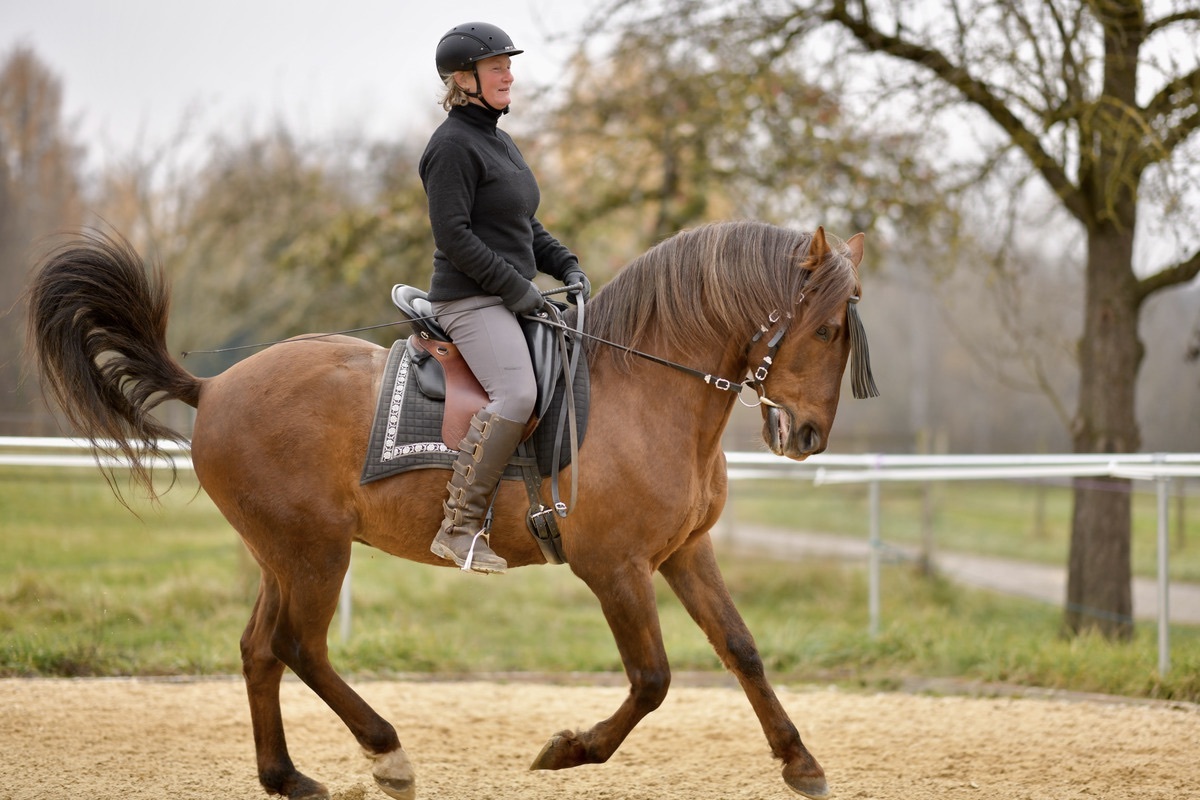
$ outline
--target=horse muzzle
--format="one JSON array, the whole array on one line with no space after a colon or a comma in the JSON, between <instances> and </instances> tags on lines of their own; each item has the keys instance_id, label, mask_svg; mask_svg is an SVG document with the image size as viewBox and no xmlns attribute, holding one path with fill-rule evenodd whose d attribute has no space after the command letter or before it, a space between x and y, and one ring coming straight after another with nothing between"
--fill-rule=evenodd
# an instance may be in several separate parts
<instances>
[{"instance_id":1,"label":"horse muzzle","mask_svg":"<svg viewBox=\"0 0 1200 800\"><path fill-rule=\"evenodd\" d=\"M765 409L763 438L773 454L801 461L809 456L825 451L826 438L818 425L808 420L797 426L792 410L779 406L770 406Z\"/></svg>"}]
</instances>

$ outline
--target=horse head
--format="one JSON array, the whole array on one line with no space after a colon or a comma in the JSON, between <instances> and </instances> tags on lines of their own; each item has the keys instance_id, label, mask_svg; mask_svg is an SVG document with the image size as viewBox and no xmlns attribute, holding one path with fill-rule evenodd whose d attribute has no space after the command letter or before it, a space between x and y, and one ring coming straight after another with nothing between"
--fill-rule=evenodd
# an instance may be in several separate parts
<instances>
[{"instance_id":1,"label":"horse head","mask_svg":"<svg viewBox=\"0 0 1200 800\"><path fill-rule=\"evenodd\" d=\"M763 438L772 453L800 461L826 449L838 404L843 376L853 351L855 395L861 397L877 395L870 374L865 338L855 307L862 291L857 272L863 256L865 235L860 232L846 242L831 246L822 228L817 228L800 266L809 273L802 293L785 330L780 334L774 355L764 356L764 377L756 386L762 400ZM765 335L757 347L771 349L771 338ZM751 352L751 364L757 354Z\"/></svg>"}]
</instances>

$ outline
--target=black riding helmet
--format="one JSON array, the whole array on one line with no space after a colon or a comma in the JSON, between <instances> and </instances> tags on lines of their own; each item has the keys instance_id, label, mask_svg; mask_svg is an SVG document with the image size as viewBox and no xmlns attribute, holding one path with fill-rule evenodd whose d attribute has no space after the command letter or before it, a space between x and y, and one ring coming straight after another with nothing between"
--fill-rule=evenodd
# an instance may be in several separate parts
<instances>
[{"instance_id":1,"label":"black riding helmet","mask_svg":"<svg viewBox=\"0 0 1200 800\"><path fill-rule=\"evenodd\" d=\"M487 58L500 55L516 55L525 51L516 48L508 34L495 25L479 22L459 24L443 35L436 49L436 63L439 75L444 79L458 71L472 71L476 81L476 92L465 92L470 97L480 99L486 107L491 108L482 97L476 63Z\"/></svg>"},{"instance_id":2,"label":"black riding helmet","mask_svg":"<svg viewBox=\"0 0 1200 800\"><path fill-rule=\"evenodd\" d=\"M515 47L510 37L499 27L487 23L473 22L455 26L440 39L436 52L436 62L439 74L443 78L457 71L472 70L475 62L498 55L515 55L524 52Z\"/></svg>"}]
</instances>

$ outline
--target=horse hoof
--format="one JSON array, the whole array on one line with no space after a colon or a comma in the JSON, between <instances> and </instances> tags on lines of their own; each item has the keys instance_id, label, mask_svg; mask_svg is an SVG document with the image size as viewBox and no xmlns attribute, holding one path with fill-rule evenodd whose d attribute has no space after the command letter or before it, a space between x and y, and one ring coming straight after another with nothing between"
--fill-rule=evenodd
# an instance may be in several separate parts
<instances>
[{"instance_id":1,"label":"horse hoof","mask_svg":"<svg viewBox=\"0 0 1200 800\"><path fill-rule=\"evenodd\" d=\"M563 731L554 735L546 744L535 758L530 770L555 770L573 767L584 763L584 748L572 731Z\"/></svg>"},{"instance_id":2,"label":"horse hoof","mask_svg":"<svg viewBox=\"0 0 1200 800\"><path fill-rule=\"evenodd\" d=\"M811 800L824 800L830 796L830 790L825 777L819 766L814 761L809 764L794 763L783 768L783 778L787 786L795 792Z\"/></svg>"},{"instance_id":3,"label":"horse hoof","mask_svg":"<svg viewBox=\"0 0 1200 800\"><path fill-rule=\"evenodd\" d=\"M312 780L302 775L300 780L298 781L296 786L286 793L287 800L331 800L331 795L324 785L318 782Z\"/></svg>"},{"instance_id":4,"label":"horse hoof","mask_svg":"<svg viewBox=\"0 0 1200 800\"><path fill-rule=\"evenodd\" d=\"M415 774L407 755L402 749L398 749L381 754L367 753L367 756L375 762L372 772L375 782L384 793L396 800L415 800L416 796Z\"/></svg>"}]
</instances>

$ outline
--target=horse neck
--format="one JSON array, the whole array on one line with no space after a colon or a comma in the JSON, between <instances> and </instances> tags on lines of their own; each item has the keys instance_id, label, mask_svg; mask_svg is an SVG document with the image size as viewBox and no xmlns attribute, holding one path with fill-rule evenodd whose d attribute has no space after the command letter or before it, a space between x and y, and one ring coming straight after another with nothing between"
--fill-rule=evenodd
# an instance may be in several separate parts
<instances>
[{"instance_id":1,"label":"horse neck","mask_svg":"<svg viewBox=\"0 0 1200 800\"><path fill-rule=\"evenodd\" d=\"M737 398L733 392L719 389L693 374L633 356L629 357L628 368L616 365L624 356L610 354L610 358L600 359L593 369L593 382L624 388L620 395L622 406L644 420L643 427L651 430L672 448L689 451L689 456L701 460L713 458L723 450L722 437ZM710 374L714 377L740 381L746 373L745 359L736 345L728 345L724 354L700 353L668 348L651 338L641 349L666 360Z\"/></svg>"}]
</instances>

